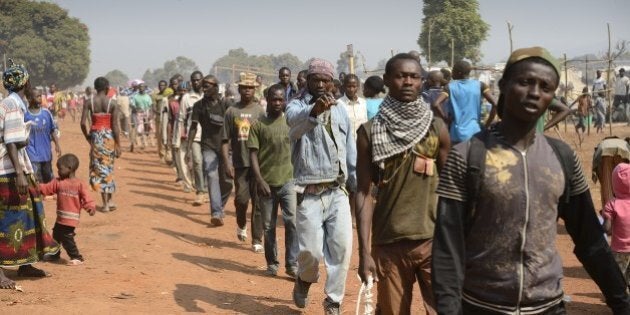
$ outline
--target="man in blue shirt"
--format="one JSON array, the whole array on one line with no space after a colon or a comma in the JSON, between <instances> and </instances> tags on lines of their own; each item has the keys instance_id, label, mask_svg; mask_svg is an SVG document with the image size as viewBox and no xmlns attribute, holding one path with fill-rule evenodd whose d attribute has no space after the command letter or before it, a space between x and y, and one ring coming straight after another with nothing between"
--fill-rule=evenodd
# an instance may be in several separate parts
<instances>
[{"instance_id":1,"label":"man in blue shirt","mask_svg":"<svg viewBox=\"0 0 630 315\"><path fill-rule=\"evenodd\" d=\"M485 124L487 128L494 119L496 115L496 103L492 95L488 86L478 80L469 78L472 67L470 63L461 59L453 67L453 80L445 87L445 91L439 96L432 105L433 110L437 116L445 120L450 126L450 134L453 144L463 142L471 138L473 135L481 130L480 122L481 108L481 97L483 96L492 106L488 119ZM441 104L449 99L448 117L444 112Z\"/></svg>"},{"instance_id":2,"label":"man in blue shirt","mask_svg":"<svg viewBox=\"0 0 630 315\"><path fill-rule=\"evenodd\" d=\"M294 178L298 193L298 205L296 215L296 223L299 247L298 262L299 267L293 292L293 299L297 307L306 307L308 292L311 284L319 279L319 263L323 260L326 266L327 276L325 291L324 309L326 314L339 314L341 304L344 294L352 247L352 227L349 201L346 186L353 192L356 188L356 145L353 138L350 121L342 101L337 100L331 95L334 73L333 65L328 61L315 58L309 63L306 91L301 97L294 99L288 104L286 112L287 122L290 128L289 136L292 143L292 162L294 166Z\"/></svg>"}]
</instances>

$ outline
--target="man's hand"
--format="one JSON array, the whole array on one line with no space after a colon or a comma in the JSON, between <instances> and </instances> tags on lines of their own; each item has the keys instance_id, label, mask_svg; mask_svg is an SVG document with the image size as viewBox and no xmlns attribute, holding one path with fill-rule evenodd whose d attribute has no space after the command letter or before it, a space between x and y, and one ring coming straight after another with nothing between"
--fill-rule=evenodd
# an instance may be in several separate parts
<instances>
[{"instance_id":1,"label":"man's hand","mask_svg":"<svg viewBox=\"0 0 630 315\"><path fill-rule=\"evenodd\" d=\"M262 179L258 179L257 181L258 191L261 196L268 197L272 194L271 193L270 187L267 182Z\"/></svg>"},{"instance_id":2,"label":"man's hand","mask_svg":"<svg viewBox=\"0 0 630 315\"><path fill-rule=\"evenodd\" d=\"M87 213L88 212L90 216L94 216L96 212L96 209L94 208L90 209L86 209Z\"/></svg>"},{"instance_id":3,"label":"man's hand","mask_svg":"<svg viewBox=\"0 0 630 315\"><path fill-rule=\"evenodd\" d=\"M336 100L333 96L329 95L326 94L321 96L317 99L313 108L311 112L311 116L317 116L329 109L330 109L331 106L336 105Z\"/></svg>"},{"instance_id":4,"label":"man's hand","mask_svg":"<svg viewBox=\"0 0 630 315\"><path fill-rule=\"evenodd\" d=\"M27 194L28 192L28 182L24 173L18 172L17 174L16 183L17 189L19 194Z\"/></svg>"},{"instance_id":5,"label":"man's hand","mask_svg":"<svg viewBox=\"0 0 630 315\"><path fill-rule=\"evenodd\" d=\"M372 257L369 253L362 253L360 255L358 272L362 282L367 284L369 276L375 281L377 281L376 272L376 266L374 261Z\"/></svg>"},{"instance_id":6,"label":"man's hand","mask_svg":"<svg viewBox=\"0 0 630 315\"><path fill-rule=\"evenodd\" d=\"M56 145L55 147L55 151L56 151L58 157L60 157L62 155L62 151L61 150L60 145Z\"/></svg>"},{"instance_id":7,"label":"man's hand","mask_svg":"<svg viewBox=\"0 0 630 315\"><path fill-rule=\"evenodd\" d=\"M226 176L231 179L234 179L235 173L234 167L233 166L231 162L225 162L224 165L226 173Z\"/></svg>"}]
</instances>

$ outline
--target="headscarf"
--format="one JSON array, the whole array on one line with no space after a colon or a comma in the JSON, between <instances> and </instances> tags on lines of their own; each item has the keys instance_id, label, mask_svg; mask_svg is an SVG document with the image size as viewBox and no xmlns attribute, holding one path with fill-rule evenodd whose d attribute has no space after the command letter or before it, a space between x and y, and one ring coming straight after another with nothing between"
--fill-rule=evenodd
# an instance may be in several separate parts
<instances>
[{"instance_id":1,"label":"headscarf","mask_svg":"<svg viewBox=\"0 0 630 315\"><path fill-rule=\"evenodd\" d=\"M15 91L19 90L25 86L29 80L29 73L23 65L16 65L11 58L9 60L9 65L7 69L3 73L2 79L3 81L3 86L9 91Z\"/></svg>"},{"instance_id":2,"label":"headscarf","mask_svg":"<svg viewBox=\"0 0 630 315\"><path fill-rule=\"evenodd\" d=\"M330 78L334 78L334 69L333 65L329 61L322 59L317 58L313 58L309 64L308 69L307 76L313 74L322 74L332 77Z\"/></svg>"}]
</instances>

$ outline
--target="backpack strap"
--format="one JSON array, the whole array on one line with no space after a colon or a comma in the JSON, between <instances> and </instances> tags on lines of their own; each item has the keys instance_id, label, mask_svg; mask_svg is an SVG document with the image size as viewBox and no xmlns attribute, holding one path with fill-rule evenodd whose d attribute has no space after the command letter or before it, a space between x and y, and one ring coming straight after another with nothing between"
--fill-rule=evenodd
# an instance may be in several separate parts
<instances>
[{"instance_id":1,"label":"backpack strap","mask_svg":"<svg viewBox=\"0 0 630 315\"><path fill-rule=\"evenodd\" d=\"M483 129L470 139L467 160L467 176L466 181L468 189L467 200L467 217L470 218L474 214L477 198L483 181L484 171L485 173L486 146L485 142L488 138L489 130Z\"/></svg>"},{"instance_id":2,"label":"backpack strap","mask_svg":"<svg viewBox=\"0 0 630 315\"><path fill-rule=\"evenodd\" d=\"M569 203L571 182L572 182L574 173L574 164L575 162L574 153L570 146L558 139L546 136L545 137L559 160L561 164L565 179L565 185L564 189L563 194L559 200L564 203Z\"/></svg>"}]
</instances>

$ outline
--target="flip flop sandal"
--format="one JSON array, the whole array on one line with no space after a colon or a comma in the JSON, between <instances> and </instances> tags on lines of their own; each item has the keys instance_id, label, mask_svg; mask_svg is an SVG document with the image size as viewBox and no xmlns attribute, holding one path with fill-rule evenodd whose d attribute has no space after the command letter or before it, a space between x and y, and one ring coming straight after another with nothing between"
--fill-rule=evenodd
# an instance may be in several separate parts
<instances>
[{"instance_id":1,"label":"flip flop sandal","mask_svg":"<svg viewBox=\"0 0 630 315\"><path fill-rule=\"evenodd\" d=\"M50 274L46 273L44 270L38 269L34 267L29 267L31 268L24 268L18 269L17 274L20 277L28 277L41 278L50 276Z\"/></svg>"},{"instance_id":2,"label":"flip flop sandal","mask_svg":"<svg viewBox=\"0 0 630 315\"><path fill-rule=\"evenodd\" d=\"M66 265L69 266L76 266L84 264L82 263L84 262L78 259L74 259L70 260Z\"/></svg>"}]
</instances>

